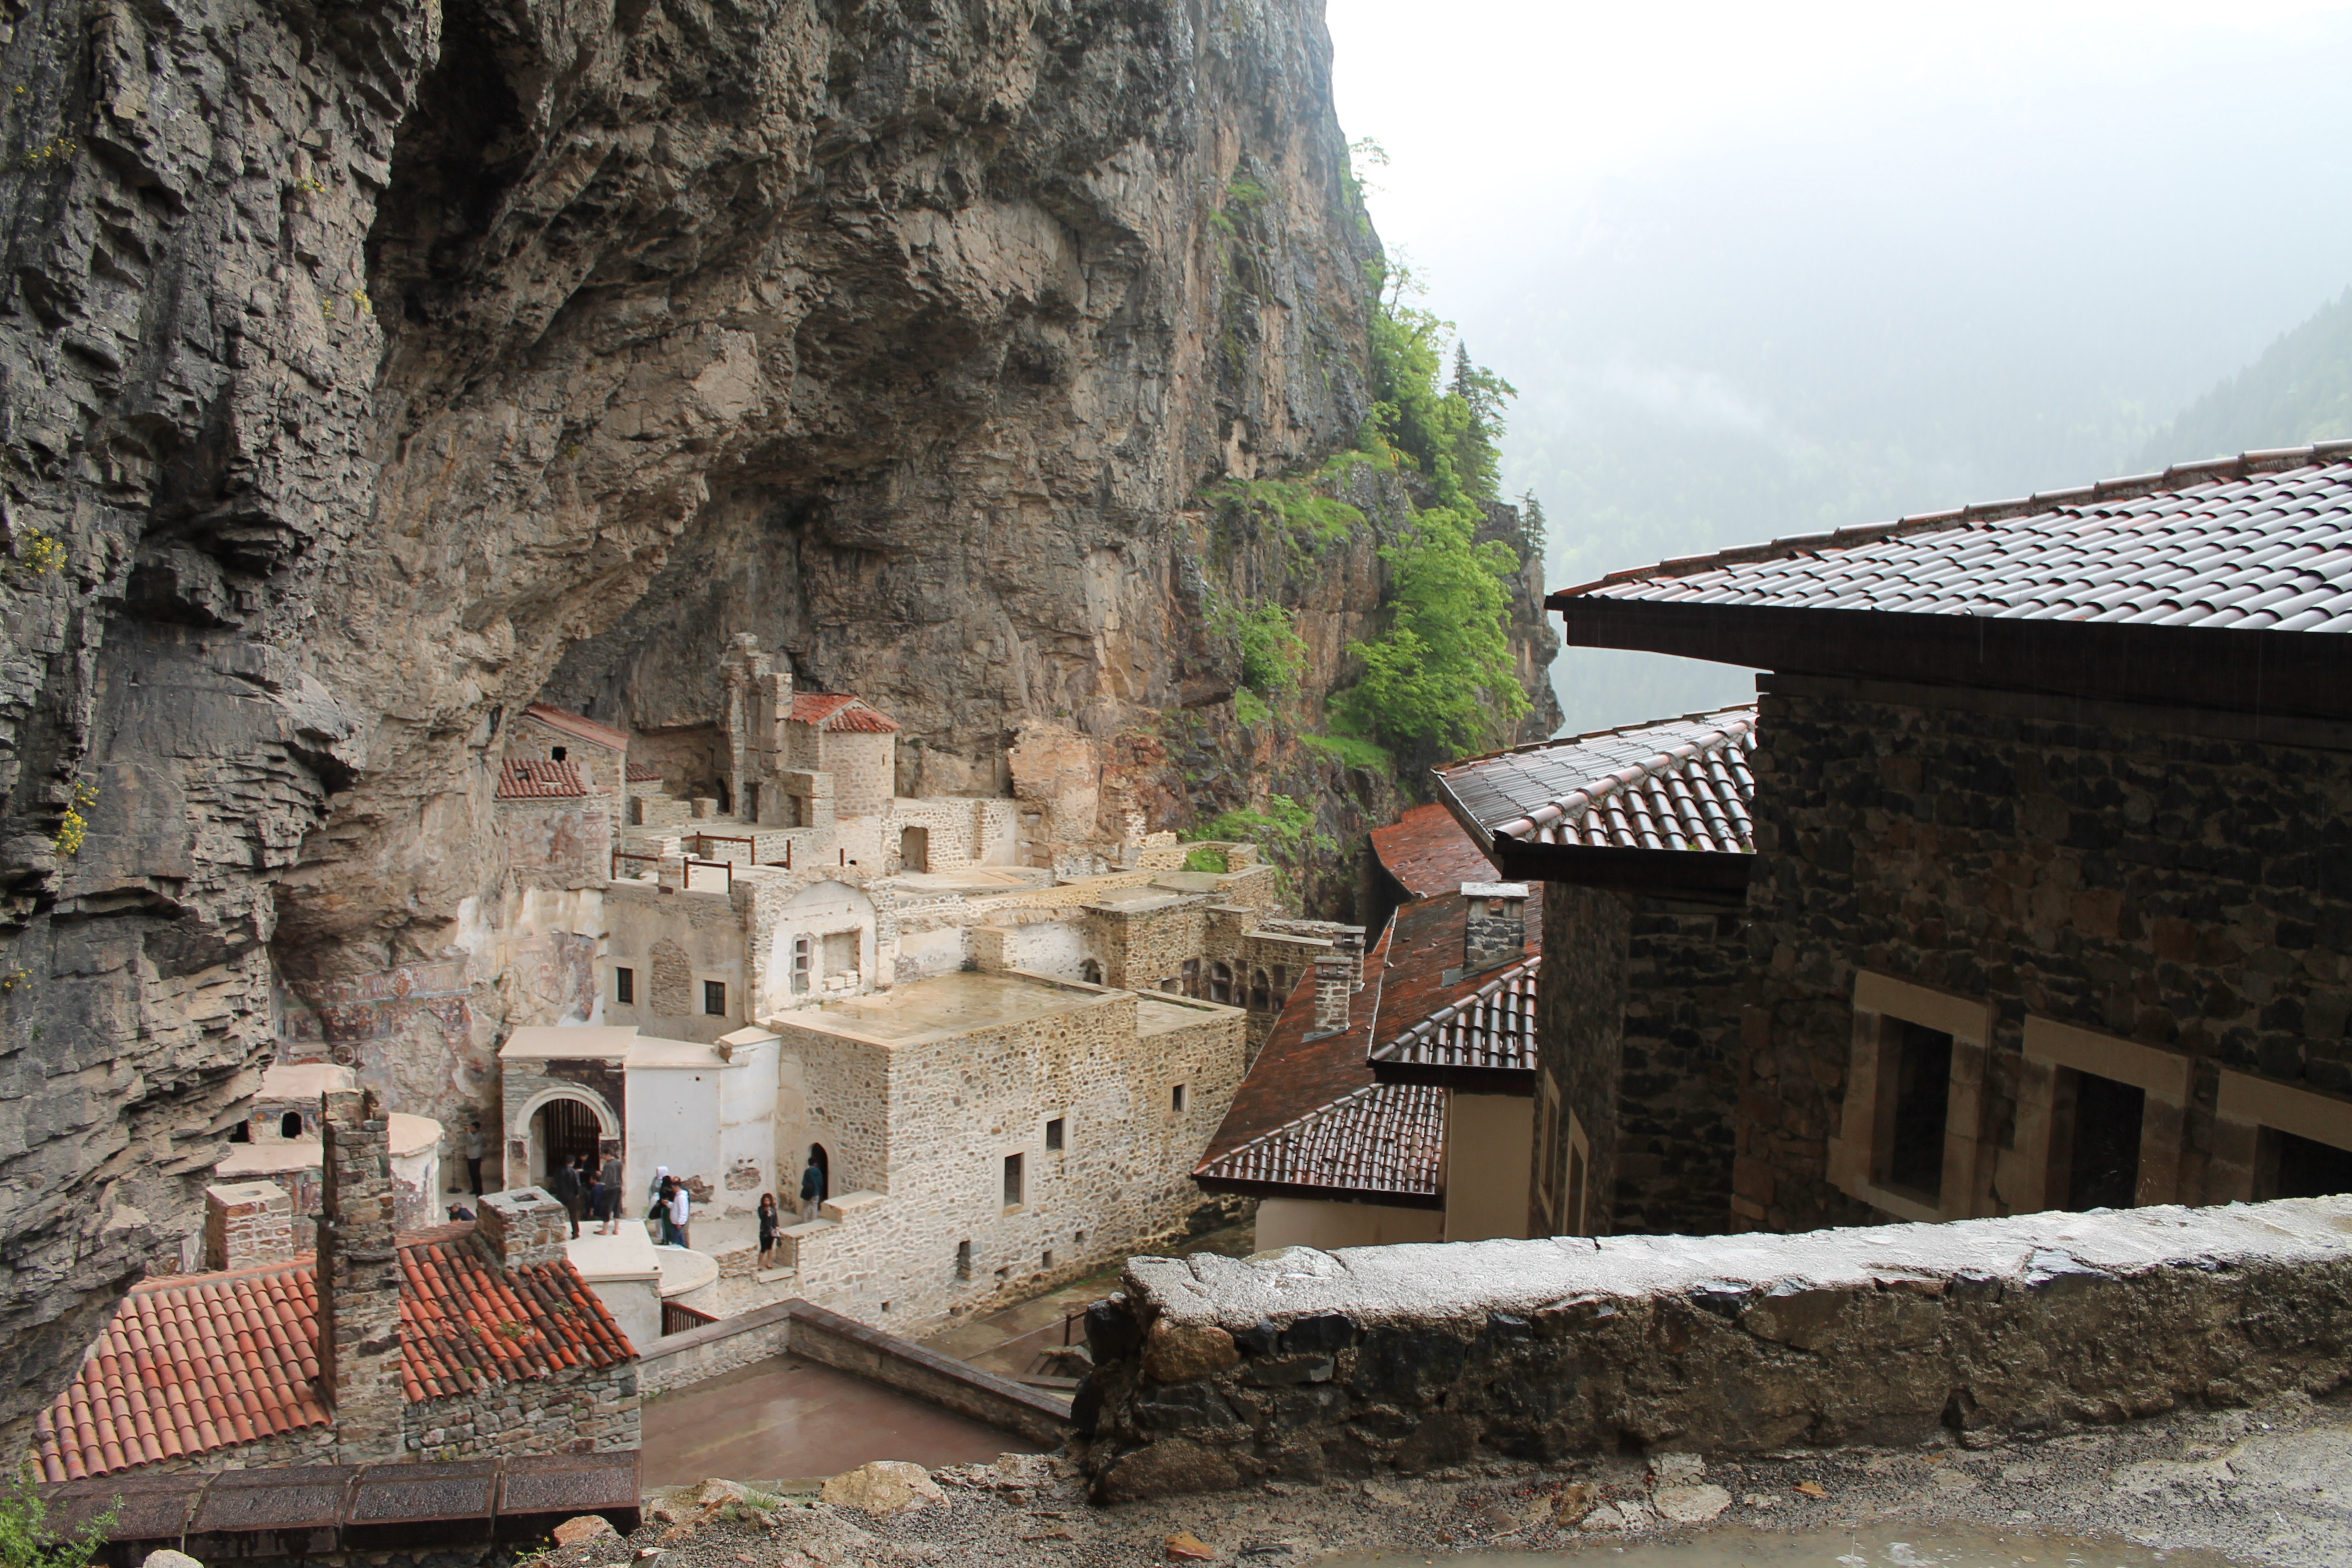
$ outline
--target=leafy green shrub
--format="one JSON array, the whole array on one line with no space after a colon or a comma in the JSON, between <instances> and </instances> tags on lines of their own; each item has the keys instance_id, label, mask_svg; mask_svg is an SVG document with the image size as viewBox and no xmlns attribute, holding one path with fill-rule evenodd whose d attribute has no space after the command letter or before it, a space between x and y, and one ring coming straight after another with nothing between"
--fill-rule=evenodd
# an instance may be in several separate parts
<instances>
[{"instance_id":1,"label":"leafy green shrub","mask_svg":"<svg viewBox=\"0 0 2352 1568\"><path fill-rule=\"evenodd\" d=\"M1296 629L1295 613L1276 604L1265 604L1244 608L1222 600L1212 609L1209 619L1212 635L1228 645L1239 667L1240 683L1246 691L1265 698L1294 691L1303 673L1307 649Z\"/></svg>"},{"instance_id":2,"label":"leafy green shrub","mask_svg":"<svg viewBox=\"0 0 2352 1568\"><path fill-rule=\"evenodd\" d=\"M1252 842L1295 857L1314 820L1313 813L1286 794L1270 794L1264 811L1244 808L1222 813L1192 836L1198 838Z\"/></svg>"},{"instance_id":3,"label":"leafy green shrub","mask_svg":"<svg viewBox=\"0 0 2352 1568\"><path fill-rule=\"evenodd\" d=\"M1364 769L1392 777L1394 770L1394 759L1389 752L1374 742L1357 735L1301 733L1297 737L1303 745L1348 767Z\"/></svg>"},{"instance_id":4,"label":"leafy green shrub","mask_svg":"<svg viewBox=\"0 0 2352 1568\"><path fill-rule=\"evenodd\" d=\"M28 1462L7 1489L0 1494L0 1568L86 1568L101 1549L119 1514L119 1503L69 1535L59 1535L48 1527L46 1506L35 1488L33 1469Z\"/></svg>"},{"instance_id":5,"label":"leafy green shrub","mask_svg":"<svg viewBox=\"0 0 2352 1568\"><path fill-rule=\"evenodd\" d=\"M1227 854L1222 849L1203 847L1190 850L1182 863L1181 869L1188 872L1202 872L1223 874L1231 870Z\"/></svg>"},{"instance_id":6,"label":"leafy green shrub","mask_svg":"<svg viewBox=\"0 0 2352 1568\"><path fill-rule=\"evenodd\" d=\"M1498 542L1475 542L1477 514L1466 509L1432 508L1418 514L1411 535L1382 550L1393 582L1390 625L1375 637L1349 646L1366 668L1363 679L1336 700L1346 726L1401 753L1477 751L1503 738L1529 710L1508 642L1507 583L1519 565L1510 547Z\"/></svg>"},{"instance_id":7,"label":"leafy green shrub","mask_svg":"<svg viewBox=\"0 0 2352 1568\"><path fill-rule=\"evenodd\" d=\"M1246 725L1256 726L1268 722L1274 711L1267 703L1246 685L1235 691L1234 698L1237 720Z\"/></svg>"}]
</instances>

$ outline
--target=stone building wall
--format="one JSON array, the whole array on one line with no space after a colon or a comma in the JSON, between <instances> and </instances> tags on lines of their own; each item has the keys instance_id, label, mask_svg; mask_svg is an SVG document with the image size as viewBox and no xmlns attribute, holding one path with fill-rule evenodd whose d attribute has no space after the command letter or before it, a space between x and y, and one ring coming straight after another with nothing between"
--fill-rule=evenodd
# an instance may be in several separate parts
<instances>
[{"instance_id":1,"label":"stone building wall","mask_svg":"<svg viewBox=\"0 0 2352 1568\"><path fill-rule=\"evenodd\" d=\"M2187 1202L2243 1196L2242 1168L2215 1159L2225 1131L2215 1118L2224 1069L2320 1096L2352 1092L2352 895L2340 826L2352 817L2352 732L2338 726L2007 696L1772 676L1761 696L1755 839L1764 872L1750 889L1750 988L1745 1010L1738 1186L1744 1223L1784 1231L1862 1220L1872 1211L1832 1184L1828 1165L1853 1058L1857 976L1865 970L1990 1010L1979 1129L1989 1154L1974 1201L2003 1213L2029 1186L2019 1142L2024 1029L2030 1016L2190 1059L2177 1194Z\"/></svg>"},{"instance_id":2,"label":"stone building wall","mask_svg":"<svg viewBox=\"0 0 2352 1568\"><path fill-rule=\"evenodd\" d=\"M618 793L599 793L575 799L499 801L498 825L509 865L520 887L570 889L601 889L612 874Z\"/></svg>"},{"instance_id":3,"label":"stone building wall","mask_svg":"<svg viewBox=\"0 0 2352 1568\"><path fill-rule=\"evenodd\" d=\"M840 816L877 816L889 810L896 788L895 752L897 736L893 733L841 730L824 731L820 742L823 770L831 773L835 780L835 809Z\"/></svg>"},{"instance_id":4,"label":"stone building wall","mask_svg":"<svg viewBox=\"0 0 2352 1568\"><path fill-rule=\"evenodd\" d=\"M836 1223L796 1235L799 1292L812 1301L900 1333L920 1334L1024 1284L1076 1277L1180 1226L1202 1200L1187 1175L1221 1121L1244 1068L1244 1016L1229 1009L1058 984L1040 977L1014 976L1022 984L1053 985L1069 1004L1036 1018L883 1046L782 1021L783 1050L804 1057L810 1135L832 1154ZM1022 1157L1022 1202L1003 1203L1006 1156ZM1061 1121L1061 1149L1048 1149L1047 1122ZM1186 1087L1184 1110L1172 1107L1174 1085ZM1139 1009L1161 1010L1139 1030ZM1168 1016L1177 1008L1199 1016L1190 1022Z\"/></svg>"},{"instance_id":5,"label":"stone building wall","mask_svg":"<svg viewBox=\"0 0 2352 1568\"><path fill-rule=\"evenodd\" d=\"M1183 977L1187 960L1200 960L1204 949L1208 917L1204 905L1170 894L1168 904L1130 910L1111 906L1090 908L1086 915L1090 945L1104 965L1104 984L1133 990L1157 990L1166 979Z\"/></svg>"},{"instance_id":6,"label":"stone building wall","mask_svg":"<svg viewBox=\"0 0 2352 1568\"><path fill-rule=\"evenodd\" d=\"M1656 899L1634 898L1627 910L1622 1050L1615 1112L1615 1148L1610 1226L1615 1234L1715 1234L1732 1227L1731 1205L1741 1048L1738 1010L1749 958L1737 912L1675 907Z\"/></svg>"},{"instance_id":7,"label":"stone building wall","mask_svg":"<svg viewBox=\"0 0 2352 1568\"><path fill-rule=\"evenodd\" d=\"M1617 1097L1621 1079L1626 991L1625 954L1631 923L1622 900L1611 892L1556 881L1544 884L1544 963L1538 977L1538 1081L1533 1203L1537 1234L1610 1234L1615 1230L1611 1183L1602 1173L1615 1169L1618 1142ZM1580 1204L1571 1201L1571 1126L1581 1155Z\"/></svg>"},{"instance_id":8,"label":"stone building wall","mask_svg":"<svg viewBox=\"0 0 2352 1568\"><path fill-rule=\"evenodd\" d=\"M439 1461L508 1455L631 1450L641 1443L641 1403L636 1363L604 1368L572 1367L545 1377L520 1381L497 1381L466 1393L406 1405L403 1434L406 1458L415 1461Z\"/></svg>"}]
</instances>

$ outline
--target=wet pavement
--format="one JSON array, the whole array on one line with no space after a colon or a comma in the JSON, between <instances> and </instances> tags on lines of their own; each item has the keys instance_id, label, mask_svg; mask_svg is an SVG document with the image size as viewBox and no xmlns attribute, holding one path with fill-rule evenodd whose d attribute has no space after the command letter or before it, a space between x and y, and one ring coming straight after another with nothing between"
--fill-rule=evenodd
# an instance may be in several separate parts
<instances>
[{"instance_id":1,"label":"wet pavement","mask_svg":"<svg viewBox=\"0 0 2352 1568\"><path fill-rule=\"evenodd\" d=\"M691 1484L711 1477L770 1480L828 1476L874 1459L908 1460L929 1468L992 1460L1001 1453L1034 1451L1034 1441L978 1423L869 1381L785 1355L661 1394L646 1405L643 1418L644 1482L648 1486Z\"/></svg>"}]
</instances>

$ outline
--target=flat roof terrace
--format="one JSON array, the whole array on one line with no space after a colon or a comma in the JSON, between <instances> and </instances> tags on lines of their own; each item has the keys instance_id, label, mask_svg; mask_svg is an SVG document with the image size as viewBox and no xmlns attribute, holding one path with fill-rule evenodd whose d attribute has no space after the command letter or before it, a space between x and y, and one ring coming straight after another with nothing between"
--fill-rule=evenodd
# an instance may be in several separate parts
<instances>
[{"instance_id":1,"label":"flat roof terrace","mask_svg":"<svg viewBox=\"0 0 2352 1568\"><path fill-rule=\"evenodd\" d=\"M1025 975L960 972L901 984L885 992L832 1002L777 1017L774 1026L810 1029L886 1045L914 1044L981 1029L1000 1027L1117 1002L1126 994Z\"/></svg>"}]
</instances>

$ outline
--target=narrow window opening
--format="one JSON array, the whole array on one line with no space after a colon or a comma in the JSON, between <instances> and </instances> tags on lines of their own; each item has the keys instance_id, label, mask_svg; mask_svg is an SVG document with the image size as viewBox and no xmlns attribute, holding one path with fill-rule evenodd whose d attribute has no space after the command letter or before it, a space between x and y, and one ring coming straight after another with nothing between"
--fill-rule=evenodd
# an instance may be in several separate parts
<instances>
[{"instance_id":1,"label":"narrow window opening","mask_svg":"<svg viewBox=\"0 0 2352 1568\"><path fill-rule=\"evenodd\" d=\"M719 813L723 816L733 816L734 810L731 791L727 781L722 778L716 782L716 792Z\"/></svg>"},{"instance_id":2,"label":"narrow window opening","mask_svg":"<svg viewBox=\"0 0 2352 1568\"><path fill-rule=\"evenodd\" d=\"M282 1114L280 1121L280 1137L289 1141L302 1138L304 1131L301 1112L289 1110Z\"/></svg>"},{"instance_id":3,"label":"narrow window opening","mask_svg":"<svg viewBox=\"0 0 2352 1568\"><path fill-rule=\"evenodd\" d=\"M756 782L745 785L746 819L756 824L760 819L761 786Z\"/></svg>"},{"instance_id":4,"label":"narrow window opening","mask_svg":"<svg viewBox=\"0 0 2352 1568\"><path fill-rule=\"evenodd\" d=\"M1270 1010L1271 997L1267 972L1262 968L1253 972L1248 1005L1253 1010L1262 1012Z\"/></svg>"},{"instance_id":5,"label":"narrow window opening","mask_svg":"<svg viewBox=\"0 0 2352 1568\"><path fill-rule=\"evenodd\" d=\"M728 1013L726 983L715 981L704 981L703 985L703 1011L706 1016L723 1016Z\"/></svg>"},{"instance_id":6,"label":"narrow window opening","mask_svg":"<svg viewBox=\"0 0 2352 1568\"><path fill-rule=\"evenodd\" d=\"M2137 1192L2139 1152L2146 1105L2145 1089L2091 1073L2066 1071L2061 1073L2058 1126L2066 1140L2067 1209L2126 1208L2134 1205Z\"/></svg>"},{"instance_id":7,"label":"narrow window opening","mask_svg":"<svg viewBox=\"0 0 2352 1568\"><path fill-rule=\"evenodd\" d=\"M1564 1223L1566 1234L1575 1235L1590 1234L1584 1216L1587 1172L1583 1149L1572 1146L1569 1152L1568 1190Z\"/></svg>"},{"instance_id":8,"label":"narrow window opening","mask_svg":"<svg viewBox=\"0 0 2352 1568\"><path fill-rule=\"evenodd\" d=\"M633 968L618 966L615 970L615 1001L624 1005L635 1005L635 976Z\"/></svg>"},{"instance_id":9,"label":"narrow window opening","mask_svg":"<svg viewBox=\"0 0 2352 1568\"><path fill-rule=\"evenodd\" d=\"M1055 1255L1053 1249L1049 1247L1043 1249L1041 1266L1043 1269L1050 1271L1055 1266Z\"/></svg>"},{"instance_id":10,"label":"narrow window opening","mask_svg":"<svg viewBox=\"0 0 2352 1568\"><path fill-rule=\"evenodd\" d=\"M1277 1011L1286 1004L1289 992L1288 972L1286 966L1277 965L1273 968L1273 1008Z\"/></svg>"},{"instance_id":11,"label":"narrow window opening","mask_svg":"<svg viewBox=\"0 0 2352 1568\"><path fill-rule=\"evenodd\" d=\"M567 747L558 745L551 748L550 755L551 761L561 762L567 760Z\"/></svg>"},{"instance_id":12,"label":"narrow window opening","mask_svg":"<svg viewBox=\"0 0 2352 1568\"><path fill-rule=\"evenodd\" d=\"M1202 995L1200 961L1196 958L1184 960L1181 968L1182 993L1196 999Z\"/></svg>"},{"instance_id":13,"label":"narrow window opening","mask_svg":"<svg viewBox=\"0 0 2352 1568\"><path fill-rule=\"evenodd\" d=\"M1101 985L1104 981L1104 973L1101 964L1094 959L1087 959L1082 962L1080 968L1080 977L1083 983L1094 985Z\"/></svg>"},{"instance_id":14,"label":"narrow window opening","mask_svg":"<svg viewBox=\"0 0 2352 1568\"><path fill-rule=\"evenodd\" d=\"M249 1143L251 1140L250 1127L247 1121L239 1121L226 1132L226 1141L235 1143Z\"/></svg>"},{"instance_id":15,"label":"narrow window opening","mask_svg":"<svg viewBox=\"0 0 2352 1568\"><path fill-rule=\"evenodd\" d=\"M1003 1205L1007 1207L1018 1206L1024 1203L1024 1156L1017 1153L1003 1157Z\"/></svg>"},{"instance_id":16,"label":"narrow window opening","mask_svg":"<svg viewBox=\"0 0 2352 1568\"><path fill-rule=\"evenodd\" d=\"M2265 1136L2274 1143L2276 1171L2269 1195L2279 1198L2320 1197L2352 1192L2352 1152L2291 1133L2267 1130Z\"/></svg>"},{"instance_id":17,"label":"narrow window opening","mask_svg":"<svg viewBox=\"0 0 2352 1568\"><path fill-rule=\"evenodd\" d=\"M1222 1004L1232 1005L1234 1000L1233 973L1230 965L1219 960L1211 966L1210 999Z\"/></svg>"},{"instance_id":18,"label":"narrow window opening","mask_svg":"<svg viewBox=\"0 0 2352 1568\"><path fill-rule=\"evenodd\" d=\"M1940 1203L1954 1041L1952 1035L1905 1020L1888 1020L1896 1031L1894 1100L1886 1158L1887 1183L1925 1195L1932 1203Z\"/></svg>"},{"instance_id":19,"label":"narrow window opening","mask_svg":"<svg viewBox=\"0 0 2352 1568\"><path fill-rule=\"evenodd\" d=\"M1045 1145L1048 1152L1059 1152L1065 1149L1065 1122L1063 1118L1054 1118L1045 1122Z\"/></svg>"},{"instance_id":20,"label":"narrow window opening","mask_svg":"<svg viewBox=\"0 0 2352 1568\"><path fill-rule=\"evenodd\" d=\"M958 1280L971 1280L973 1272L972 1243L968 1239L958 1242L956 1251L955 1276Z\"/></svg>"},{"instance_id":21,"label":"narrow window opening","mask_svg":"<svg viewBox=\"0 0 2352 1568\"><path fill-rule=\"evenodd\" d=\"M804 994L809 990L812 955L812 940L804 935L793 938L792 948L791 974L791 989L795 994Z\"/></svg>"},{"instance_id":22,"label":"narrow window opening","mask_svg":"<svg viewBox=\"0 0 2352 1568\"><path fill-rule=\"evenodd\" d=\"M1171 1086L1171 1110L1176 1113L1181 1113L1185 1110L1187 1096L1186 1085L1181 1083Z\"/></svg>"}]
</instances>

